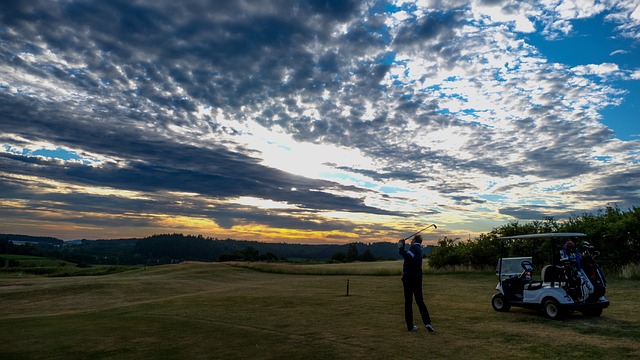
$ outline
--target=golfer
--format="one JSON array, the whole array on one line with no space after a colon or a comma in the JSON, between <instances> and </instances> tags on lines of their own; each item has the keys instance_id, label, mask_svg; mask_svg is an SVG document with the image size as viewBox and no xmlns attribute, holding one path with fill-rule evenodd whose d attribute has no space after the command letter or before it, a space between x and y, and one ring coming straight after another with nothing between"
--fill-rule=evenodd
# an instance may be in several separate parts
<instances>
[{"instance_id":1,"label":"golfer","mask_svg":"<svg viewBox=\"0 0 640 360\"><path fill-rule=\"evenodd\" d=\"M423 298L422 283L422 239L420 235L415 235L411 241L411 244L408 250L405 250L405 244L403 240L398 242L399 253L404 257L403 272L402 278L404 291L404 306L406 326L409 331L417 331L418 327L413 324L413 299L414 297L420 313L425 327L429 332L436 332L431 323L429 312Z\"/></svg>"}]
</instances>

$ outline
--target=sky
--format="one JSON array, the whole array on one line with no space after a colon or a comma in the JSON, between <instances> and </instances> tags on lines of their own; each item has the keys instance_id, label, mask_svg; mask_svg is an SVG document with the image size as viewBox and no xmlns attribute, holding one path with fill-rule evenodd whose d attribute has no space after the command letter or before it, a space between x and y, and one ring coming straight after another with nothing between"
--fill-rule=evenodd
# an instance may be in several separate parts
<instances>
[{"instance_id":1,"label":"sky","mask_svg":"<svg viewBox=\"0 0 640 360\"><path fill-rule=\"evenodd\" d=\"M155 234L181 233L208 237L307 244L394 241L435 223L423 234L430 244L443 237L469 239L511 222L562 220L616 206L624 210L640 204L640 0L528 0L390 0L386 1L310 0L213 1L199 0L3 0L0 7L0 233L52 236L65 240L143 237Z\"/></svg>"}]
</instances>

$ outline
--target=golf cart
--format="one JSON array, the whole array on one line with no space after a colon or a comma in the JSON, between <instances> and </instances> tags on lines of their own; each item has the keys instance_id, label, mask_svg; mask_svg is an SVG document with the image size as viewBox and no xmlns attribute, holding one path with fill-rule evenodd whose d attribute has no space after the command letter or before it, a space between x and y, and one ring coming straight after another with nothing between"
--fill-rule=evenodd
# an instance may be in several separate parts
<instances>
[{"instance_id":1,"label":"golf cart","mask_svg":"<svg viewBox=\"0 0 640 360\"><path fill-rule=\"evenodd\" d=\"M585 316L596 317L601 315L603 310L611 304L605 297L606 287L606 281L602 272L594 259L599 253L587 242L582 242L583 253L578 252L575 241L586 236L582 233L546 233L499 237L503 241L530 239L551 239L552 258L552 264L542 267L539 281L534 278L535 267L533 261L533 257L518 257L504 258L502 254L495 269L499 280L496 288L498 292L492 298L492 306L496 311L503 312L509 311L512 306L516 306L543 311L546 316L551 319L561 319L568 314L574 311L580 312ZM558 247L558 240L564 245Z\"/></svg>"}]
</instances>

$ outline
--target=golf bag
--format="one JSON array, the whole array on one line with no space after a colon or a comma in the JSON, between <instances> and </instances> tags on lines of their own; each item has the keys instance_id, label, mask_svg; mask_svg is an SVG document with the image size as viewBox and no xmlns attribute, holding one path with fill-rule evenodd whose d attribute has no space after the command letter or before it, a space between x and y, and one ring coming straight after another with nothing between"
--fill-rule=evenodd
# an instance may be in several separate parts
<instances>
[{"instance_id":1,"label":"golf bag","mask_svg":"<svg viewBox=\"0 0 640 360\"><path fill-rule=\"evenodd\" d=\"M606 280L602 271L599 266L596 262L593 255L589 251L585 251L582 256L581 267L583 271L591 283L594 289L588 300L596 300L605 295L606 291Z\"/></svg>"},{"instance_id":2,"label":"golf bag","mask_svg":"<svg viewBox=\"0 0 640 360\"><path fill-rule=\"evenodd\" d=\"M594 288L587 276L575 260L564 260L561 267L561 278L568 294L572 297L575 302L583 302L594 292Z\"/></svg>"},{"instance_id":3,"label":"golf bag","mask_svg":"<svg viewBox=\"0 0 640 360\"><path fill-rule=\"evenodd\" d=\"M583 302L590 298L595 292L595 287L583 269L580 253L575 249L571 249L571 251L567 251L567 249L563 248L560 253L561 260L568 293L576 302Z\"/></svg>"}]
</instances>

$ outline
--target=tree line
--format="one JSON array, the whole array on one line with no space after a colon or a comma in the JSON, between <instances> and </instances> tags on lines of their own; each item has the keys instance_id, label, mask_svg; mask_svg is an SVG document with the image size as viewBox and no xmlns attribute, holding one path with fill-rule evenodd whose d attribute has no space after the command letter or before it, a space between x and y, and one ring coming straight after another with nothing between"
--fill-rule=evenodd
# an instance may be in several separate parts
<instances>
[{"instance_id":1,"label":"tree line","mask_svg":"<svg viewBox=\"0 0 640 360\"><path fill-rule=\"evenodd\" d=\"M174 233L154 235L140 239L86 240L69 244L55 238L20 235L0 234L0 253L44 256L82 264L152 265L186 261L297 261L303 260L343 262L400 259L395 243L363 243L314 245L281 243L267 243L240 240L209 238ZM511 241L498 240L499 237L535 233L570 232L581 232L589 235L586 239L600 252L599 263L609 271L618 272L626 265L640 263L640 208L636 207L623 211L613 205L599 211L573 216L565 221L556 221L551 218L526 223L510 222L472 239L464 240L445 237L439 240L436 246L426 246L425 251L430 266L437 269L449 266L464 266L481 269L495 266L501 254L507 257L529 253L537 263L549 263L556 249L549 239L541 242L533 240ZM29 243L17 245L12 241Z\"/></svg>"},{"instance_id":2,"label":"tree line","mask_svg":"<svg viewBox=\"0 0 640 360\"><path fill-rule=\"evenodd\" d=\"M640 263L640 208L636 207L624 211L615 206L608 206L598 212L572 216L567 221L556 221L551 218L525 223L511 222L469 241L463 241L446 237L439 240L429 257L429 266L436 268L461 265L476 268L495 267L502 253L505 257L528 254L534 257L534 263L551 263L553 257L564 243L547 239L543 241L535 240L526 240L508 241L497 239L500 237L536 233L573 232L584 233L588 236L578 241L577 246L584 246L584 241L588 241L599 252L598 263L612 273L618 273L626 265Z\"/></svg>"},{"instance_id":3,"label":"tree line","mask_svg":"<svg viewBox=\"0 0 640 360\"><path fill-rule=\"evenodd\" d=\"M267 243L251 241L212 238L176 233L172 234L159 234L139 239L85 240L68 243L54 243L35 237L30 238L20 234L20 241L29 241L28 243L17 245L13 243L14 235L0 235L0 254L5 253L45 256L81 264L154 265L190 261L214 262L221 261L329 261L340 262L386 260L399 258L395 245L390 243L376 243L368 244L362 243L317 245L282 243Z\"/></svg>"}]
</instances>

